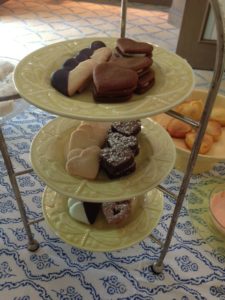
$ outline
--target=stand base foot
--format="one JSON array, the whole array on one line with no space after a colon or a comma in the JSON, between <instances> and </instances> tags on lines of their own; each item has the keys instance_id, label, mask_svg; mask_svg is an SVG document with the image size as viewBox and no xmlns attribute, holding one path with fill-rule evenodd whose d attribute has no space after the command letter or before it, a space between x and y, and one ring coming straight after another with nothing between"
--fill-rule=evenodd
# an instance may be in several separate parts
<instances>
[{"instance_id":1,"label":"stand base foot","mask_svg":"<svg viewBox=\"0 0 225 300\"><path fill-rule=\"evenodd\" d=\"M159 265L156 263L154 263L151 267L152 271L156 274L159 274L163 272L164 266L163 264Z\"/></svg>"},{"instance_id":2,"label":"stand base foot","mask_svg":"<svg viewBox=\"0 0 225 300\"><path fill-rule=\"evenodd\" d=\"M27 245L27 249L32 252L36 251L39 247L39 243L35 240L31 240L33 241Z\"/></svg>"}]
</instances>

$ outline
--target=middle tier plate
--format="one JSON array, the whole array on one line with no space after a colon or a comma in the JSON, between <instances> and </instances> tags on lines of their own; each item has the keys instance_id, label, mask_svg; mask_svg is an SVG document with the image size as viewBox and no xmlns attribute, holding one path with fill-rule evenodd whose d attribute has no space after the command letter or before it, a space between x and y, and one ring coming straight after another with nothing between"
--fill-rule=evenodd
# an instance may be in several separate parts
<instances>
[{"instance_id":1,"label":"middle tier plate","mask_svg":"<svg viewBox=\"0 0 225 300\"><path fill-rule=\"evenodd\" d=\"M31 160L34 170L43 181L51 188L61 194L84 201L92 202L119 201L132 198L143 194L157 186L168 174L174 166L176 153L174 144L171 138L168 134L160 125L149 119L142 120L142 130L138 137L140 150L139 154L135 157L136 165L136 171L130 175L122 177L118 179L109 179L101 170L95 180L87 180L80 177L70 176L65 169L65 156L66 150L71 133L79 126L80 121L58 117L43 127L36 136L33 141L31 147Z\"/></svg>"}]
</instances>

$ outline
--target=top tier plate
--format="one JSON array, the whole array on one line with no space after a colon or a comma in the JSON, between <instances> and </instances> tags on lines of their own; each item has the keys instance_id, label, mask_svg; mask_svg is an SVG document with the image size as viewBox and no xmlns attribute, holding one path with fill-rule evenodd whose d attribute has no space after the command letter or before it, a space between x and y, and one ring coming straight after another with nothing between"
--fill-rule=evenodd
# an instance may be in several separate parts
<instances>
[{"instance_id":1,"label":"top tier plate","mask_svg":"<svg viewBox=\"0 0 225 300\"><path fill-rule=\"evenodd\" d=\"M15 86L22 97L32 104L43 110L62 116L81 120L100 121L106 121L125 120L142 118L161 113L166 111L180 103L189 95L193 88L194 84L194 77L192 69L186 61L174 53L168 51L157 46L154 47L153 56L154 63L153 68L155 72L156 83L152 89L142 95L133 95L132 99L127 102L112 104L101 104L94 101L90 90L77 94L70 98L61 94L51 86L50 79L52 72L60 68L65 60L73 56L82 49L90 46L91 42L95 40L101 40L105 42L108 47L115 48L116 38L101 38L97 37L65 41L53 44L37 50L30 54L20 61L15 70L14 75Z\"/></svg>"}]
</instances>

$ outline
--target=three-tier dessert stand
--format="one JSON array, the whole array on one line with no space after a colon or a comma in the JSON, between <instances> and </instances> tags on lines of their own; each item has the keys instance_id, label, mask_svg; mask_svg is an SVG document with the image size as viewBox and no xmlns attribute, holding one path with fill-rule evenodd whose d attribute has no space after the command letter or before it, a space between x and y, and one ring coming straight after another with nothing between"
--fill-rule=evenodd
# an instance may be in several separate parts
<instances>
[{"instance_id":1,"label":"three-tier dessert stand","mask_svg":"<svg viewBox=\"0 0 225 300\"><path fill-rule=\"evenodd\" d=\"M65 225L66 234L59 231L67 213L65 206L67 197L74 197L84 201L102 202L107 201L120 201L126 198L137 197L142 205L135 208L139 213L135 220L143 217L143 211L149 216L155 197L161 203L162 197L160 193L165 193L177 200L164 244L151 234L159 219L161 211L159 209L157 217L152 224L145 223L147 229L139 235L143 239L150 234L153 239L159 242L162 247L159 259L153 266L153 272L160 273L163 269L163 261L168 250L189 183L200 146L219 87L224 69L224 35L222 15L218 1L210 1L215 15L217 34L217 51L214 74L201 120L196 122L175 112L171 109L186 98L193 88L192 73L187 63L176 55L158 47L154 49L155 70L159 80L163 76L162 82L166 83L165 70L179 68L182 76L178 76L178 87L175 94L173 86L166 86L167 93L161 83L152 90L149 99L149 95L138 98L128 104L123 104L115 107L111 106L102 106L87 100L89 96L84 93L77 103L72 101L75 99L60 99L56 91L52 90L49 84L49 73L60 64L59 59L48 67L48 61L52 62L51 58L56 52L62 62L71 55L72 51L82 49L92 41L88 39L64 42L48 46L43 50L39 50L26 57L18 65L15 72L15 83L21 97L42 109L62 116L52 121L41 130L33 141L31 149L31 159L35 172L48 184L43 196L43 209L46 220L56 233L67 242L75 246L85 249L104 251L119 249L118 243L98 249L91 239L91 246L84 246L92 230L80 228L75 234L82 237L80 244L71 237L74 233L70 220ZM139 159L137 171L134 175L116 182L103 179L91 183L84 180L70 179L63 169L64 153L64 146L72 130L78 126L77 120L104 121L125 120L150 117L160 112L164 112L185 122L199 128L197 136L178 195L171 193L160 184L173 166L175 157L175 149L168 135L159 125L149 120L143 120L143 130L141 138L141 149L144 149ZM30 170L14 173L2 133L0 132L1 151L6 165L28 238L28 250L35 251L39 245L33 237L29 225L41 220L28 222L16 181L16 176L33 171ZM127 1L121 0L121 37L125 37L126 25ZM130 234L125 229L124 243L121 247L127 247L133 243L140 241L137 237L127 241L126 236ZM156 153L166 147L169 149L168 155L164 152L159 153L158 159ZM106 39L107 45L113 45L114 39ZM155 169L157 175L155 180L150 179ZM156 142L154 130L161 138ZM148 161L146 169L142 169L146 160ZM171 65L163 64L163 61L171 62ZM113 240L115 232L108 238ZM91 233L96 240L96 232ZM76 109L70 107L76 103ZM166 142L160 145L159 140ZM43 69L47 71L43 77ZM29 73L31 68L34 75ZM151 176L147 175L151 169ZM61 150L55 151L56 147ZM189 79L186 84L187 75Z\"/></svg>"}]
</instances>

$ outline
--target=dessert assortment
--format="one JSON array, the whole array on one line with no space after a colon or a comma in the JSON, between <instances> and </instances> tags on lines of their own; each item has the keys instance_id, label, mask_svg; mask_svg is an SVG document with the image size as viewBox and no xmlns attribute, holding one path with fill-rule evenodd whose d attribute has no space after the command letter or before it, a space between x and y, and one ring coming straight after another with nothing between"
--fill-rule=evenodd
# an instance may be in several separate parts
<instances>
[{"instance_id":1,"label":"dessert assortment","mask_svg":"<svg viewBox=\"0 0 225 300\"><path fill-rule=\"evenodd\" d=\"M223 127L225 126L225 110L223 106L215 106L212 110L209 121L207 125L206 131L201 144L199 152L201 154L207 154L215 143L219 141L222 134ZM192 126L181 121L167 116L164 120L162 124L167 130L172 138L183 139L188 149L192 149L196 138L197 132ZM202 100L192 100L190 99L175 107L175 111L180 113L197 121L199 121L203 112L203 108L204 104Z\"/></svg>"},{"instance_id":2,"label":"dessert assortment","mask_svg":"<svg viewBox=\"0 0 225 300\"><path fill-rule=\"evenodd\" d=\"M63 64L61 68L53 72L51 76L51 84L55 89L64 95L70 97L77 93L81 93L87 88L91 87L93 97L96 102L111 103L127 101L132 97L133 93L140 94L147 92L155 83L155 75L154 71L151 67L153 63L152 54L153 46L147 43L139 42L126 38L117 39L115 49L108 48L102 41L96 41L92 42L89 48L85 48L73 57L66 60Z\"/></svg>"},{"instance_id":3,"label":"dessert assortment","mask_svg":"<svg viewBox=\"0 0 225 300\"><path fill-rule=\"evenodd\" d=\"M73 198L68 198L68 207L70 216L77 221L86 224L94 224L101 210L101 212L108 224L120 225L126 221L129 216L131 212L132 199L119 202L113 202L97 203L80 201Z\"/></svg>"},{"instance_id":4,"label":"dessert assortment","mask_svg":"<svg viewBox=\"0 0 225 300\"><path fill-rule=\"evenodd\" d=\"M92 122L92 123L83 122L71 133L68 145L68 149L66 155L66 161L65 170L72 176L79 176L83 178L92 180L96 178L101 168L111 179L127 175L135 171L136 166L135 157L139 152L138 139L137 135L141 130L141 120L133 120L135 121L130 121L107 123Z\"/></svg>"}]
</instances>

